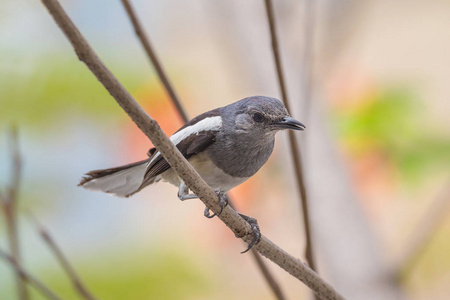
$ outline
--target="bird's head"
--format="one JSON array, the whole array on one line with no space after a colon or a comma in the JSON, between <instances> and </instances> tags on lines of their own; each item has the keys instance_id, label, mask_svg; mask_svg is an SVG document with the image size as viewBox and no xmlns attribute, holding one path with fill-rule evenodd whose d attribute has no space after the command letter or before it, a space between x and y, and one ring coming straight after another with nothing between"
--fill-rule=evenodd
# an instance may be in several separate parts
<instances>
[{"instance_id":1,"label":"bird's head","mask_svg":"<svg viewBox=\"0 0 450 300\"><path fill-rule=\"evenodd\" d=\"M228 119L234 121L232 125L235 132L245 134L247 133L269 135L274 135L277 131L285 129L299 130L303 130L306 128L302 123L291 117L289 115L286 108L280 100L274 98L261 96L255 96L253 97L249 97L236 102L224 108L224 112L227 118Z\"/></svg>"}]
</instances>

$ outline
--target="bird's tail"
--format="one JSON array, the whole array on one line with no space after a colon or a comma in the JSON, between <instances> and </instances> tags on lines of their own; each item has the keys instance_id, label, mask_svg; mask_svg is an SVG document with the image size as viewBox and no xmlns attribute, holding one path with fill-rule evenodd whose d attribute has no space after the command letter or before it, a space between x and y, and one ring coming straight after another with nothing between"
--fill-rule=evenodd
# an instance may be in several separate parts
<instances>
[{"instance_id":1,"label":"bird's tail","mask_svg":"<svg viewBox=\"0 0 450 300\"><path fill-rule=\"evenodd\" d=\"M142 161L114 168L99 170L95 170L85 174L85 175L78 185L90 190L101 191L119 196L120 197L127 197L139 191L143 180L149 159L147 159Z\"/></svg>"}]
</instances>

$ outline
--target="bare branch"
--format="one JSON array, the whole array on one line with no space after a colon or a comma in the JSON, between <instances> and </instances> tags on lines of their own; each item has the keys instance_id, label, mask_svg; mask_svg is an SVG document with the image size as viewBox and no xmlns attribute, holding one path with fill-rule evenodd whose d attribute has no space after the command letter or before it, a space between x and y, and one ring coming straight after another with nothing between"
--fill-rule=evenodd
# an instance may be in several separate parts
<instances>
[{"instance_id":1,"label":"bare branch","mask_svg":"<svg viewBox=\"0 0 450 300\"><path fill-rule=\"evenodd\" d=\"M413 231L413 234L409 242L405 244L405 249L394 269L394 271L398 280L403 281L407 278L426 249L439 227L443 223L450 212L450 181L448 180L444 183L444 187L430 207L424 214L422 218Z\"/></svg>"},{"instance_id":2,"label":"bare branch","mask_svg":"<svg viewBox=\"0 0 450 300\"><path fill-rule=\"evenodd\" d=\"M310 105L312 93L313 79L313 64L314 36L315 30L316 2L313 0L305 0L304 25L303 55L302 66L302 92L304 111L304 115L307 116L310 109Z\"/></svg>"},{"instance_id":3,"label":"bare branch","mask_svg":"<svg viewBox=\"0 0 450 300\"><path fill-rule=\"evenodd\" d=\"M19 190L22 171L22 162L18 142L18 132L16 126L12 126L11 131L11 151L13 163L12 174L12 178L9 189L9 200L13 202L13 205L17 205L17 195Z\"/></svg>"},{"instance_id":4,"label":"bare branch","mask_svg":"<svg viewBox=\"0 0 450 300\"><path fill-rule=\"evenodd\" d=\"M10 251L14 260L20 263L20 251L18 235L17 217L18 195L20 184L22 164L18 143L17 130L16 126L12 126L10 135L10 139L12 162L11 181L6 194L2 195L2 203L1 201L2 210L4 214L7 228L8 240ZM18 296L22 300L26 300L30 298L25 284L17 273L16 274L15 278Z\"/></svg>"},{"instance_id":5,"label":"bare branch","mask_svg":"<svg viewBox=\"0 0 450 300\"><path fill-rule=\"evenodd\" d=\"M177 110L181 118L186 123L189 119L187 114L183 108L180 100L176 95L175 90L168 79L159 61L152 48L148 37L140 23L136 13L128 0L121 0L130 19L134 28L135 32L139 39L150 60L157 71L159 77ZM285 298L280 287L260 256L254 249L252 251L255 261L269 286L278 300L283 300ZM232 203L232 198L228 195L230 203Z\"/></svg>"},{"instance_id":6,"label":"bare branch","mask_svg":"<svg viewBox=\"0 0 450 300\"><path fill-rule=\"evenodd\" d=\"M300 149L296 138L293 131L289 131L290 150L292 158L293 159L297 182L297 186L301 199L302 212L306 238L306 244L305 257L310 267L314 270L316 269L313 253L313 248L311 235L309 211L308 206L308 201L306 189L304 182L303 168ZM274 14L271 0L265 0L266 11L270 30L273 54L276 66L277 74L283 102L289 112L290 111L288 98L282 68L281 59L279 51L277 34L276 32Z\"/></svg>"},{"instance_id":7,"label":"bare branch","mask_svg":"<svg viewBox=\"0 0 450 300\"><path fill-rule=\"evenodd\" d=\"M275 298L281 300L285 300L286 298L278 283L275 279L257 251L251 248L251 252L253 256L255 261L257 264L267 283L271 289L274 294Z\"/></svg>"},{"instance_id":8,"label":"bare branch","mask_svg":"<svg viewBox=\"0 0 450 300\"><path fill-rule=\"evenodd\" d=\"M28 213L29 218L37 229L41 237L53 253L64 270L70 279L75 290L85 299L90 300L94 300L96 299L88 289L83 283L66 257L61 249L56 243L50 234L37 219L37 218L29 212Z\"/></svg>"},{"instance_id":9,"label":"bare branch","mask_svg":"<svg viewBox=\"0 0 450 300\"><path fill-rule=\"evenodd\" d=\"M55 294L39 281L21 268L19 245L17 225L17 218L18 194L20 186L22 166L22 161L18 144L18 136L16 127L12 127L11 132L11 149L13 165L12 170L12 177L7 195L1 194L0 197L2 210L4 214L7 226L9 243L11 255L8 254L0 249L0 256L14 268L15 272L19 299L29 299L26 282L30 283L46 297L49 299L60 299ZM94 300L83 286L61 251L41 225L40 228L40 234L54 252L56 256L73 281L75 286L86 299L90 300Z\"/></svg>"},{"instance_id":10,"label":"bare branch","mask_svg":"<svg viewBox=\"0 0 450 300\"><path fill-rule=\"evenodd\" d=\"M60 298L41 282L22 268L20 264L14 259L14 257L8 254L0 248L0 257L8 263L13 267L15 272L22 282L27 282L38 290L42 295L48 299L53 300L60 300Z\"/></svg>"},{"instance_id":11,"label":"bare branch","mask_svg":"<svg viewBox=\"0 0 450 300\"><path fill-rule=\"evenodd\" d=\"M69 18L56 0L41 0L55 21L72 44L80 60L83 61L136 124L149 138L174 170L186 184L204 203L207 207L215 213L220 211L216 193L209 187L182 155L161 129L155 120L150 117L139 105L136 101L104 65ZM298 259L292 256L263 236L261 242L254 247L260 253L274 262L315 291L318 296L324 299L344 299L335 290L312 270ZM251 226L231 208L227 206L219 217L234 233L248 243L252 242Z\"/></svg>"},{"instance_id":12,"label":"bare branch","mask_svg":"<svg viewBox=\"0 0 450 300\"><path fill-rule=\"evenodd\" d=\"M142 44L161 81L170 97L184 123L185 123L189 120L185 110L178 97L163 69L161 63L160 63L156 54L152 47L149 39L142 27L131 5L128 0L121 0L130 19L133 25L135 32Z\"/></svg>"},{"instance_id":13,"label":"bare branch","mask_svg":"<svg viewBox=\"0 0 450 300\"><path fill-rule=\"evenodd\" d=\"M262 260L261 256L256 250L252 248L251 252L256 263L259 269L270 288L275 296L278 300L285 300L286 298L279 284L276 280L274 276L273 276L263 260ZM227 195L228 199L229 206L231 206L231 208L235 209L235 206L233 201L229 195Z\"/></svg>"}]
</instances>

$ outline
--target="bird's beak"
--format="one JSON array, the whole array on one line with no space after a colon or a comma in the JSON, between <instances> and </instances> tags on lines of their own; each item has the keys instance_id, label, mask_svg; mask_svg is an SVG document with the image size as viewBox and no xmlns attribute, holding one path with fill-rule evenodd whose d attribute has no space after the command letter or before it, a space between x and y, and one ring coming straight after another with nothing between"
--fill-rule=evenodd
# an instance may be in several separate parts
<instances>
[{"instance_id":1,"label":"bird's beak","mask_svg":"<svg viewBox=\"0 0 450 300\"><path fill-rule=\"evenodd\" d=\"M306 127L306 126L297 120L291 117L285 117L280 121L272 123L272 126L276 129L278 130L283 129L302 130L303 131Z\"/></svg>"}]
</instances>

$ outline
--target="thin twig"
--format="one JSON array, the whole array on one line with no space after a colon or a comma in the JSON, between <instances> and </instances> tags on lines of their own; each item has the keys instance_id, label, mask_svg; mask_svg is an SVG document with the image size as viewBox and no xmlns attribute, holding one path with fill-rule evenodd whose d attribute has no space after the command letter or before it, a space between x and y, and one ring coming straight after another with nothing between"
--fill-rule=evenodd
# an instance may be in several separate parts
<instances>
[{"instance_id":1,"label":"thin twig","mask_svg":"<svg viewBox=\"0 0 450 300\"><path fill-rule=\"evenodd\" d=\"M166 76L161 64L151 46L148 36L141 25L136 13L129 0L121 0L130 19L134 28L135 32L139 39L151 62L157 71L159 77L177 110L184 123L186 123L189 119L187 114L182 105L180 100L176 95L175 90ZM285 298L279 285L259 255L255 250L251 250L256 263L267 283L278 300L284 300ZM234 202L228 194L228 196L230 203Z\"/></svg>"},{"instance_id":2,"label":"thin twig","mask_svg":"<svg viewBox=\"0 0 450 300\"><path fill-rule=\"evenodd\" d=\"M183 106L164 71L161 64L158 59L156 54L152 47L149 39L142 27L129 1L125 0L121 0L130 19L133 25L135 32L142 44L161 81L170 97L173 103L177 109L182 120L185 124L188 120L187 115Z\"/></svg>"},{"instance_id":3,"label":"thin twig","mask_svg":"<svg viewBox=\"0 0 450 300\"><path fill-rule=\"evenodd\" d=\"M307 116L310 109L313 81L313 59L315 24L315 15L316 17L315 0L304 0L305 4L304 21L304 30L303 51L304 49L302 64L302 93L304 109L304 115Z\"/></svg>"},{"instance_id":4,"label":"thin twig","mask_svg":"<svg viewBox=\"0 0 450 300\"><path fill-rule=\"evenodd\" d=\"M22 165L21 157L18 144L17 128L14 126L11 128L10 139L12 162L11 181L6 194L2 196L3 200L1 204L3 213L4 213L7 229L10 252L15 261L20 263L21 259L18 234L17 210L18 202L18 193L20 184ZM15 279L17 288L18 298L22 300L27 300L29 297L26 285L17 273L16 274Z\"/></svg>"},{"instance_id":5,"label":"thin twig","mask_svg":"<svg viewBox=\"0 0 450 300\"><path fill-rule=\"evenodd\" d=\"M285 295L284 294L279 285L262 259L260 254L255 250L251 248L251 253L253 256L255 261L259 267L260 270L269 286L277 299L282 300L286 299Z\"/></svg>"},{"instance_id":6,"label":"thin twig","mask_svg":"<svg viewBox=\"0 0 450 300\"><path fill-rule=\"evenodd\" d=\"M76 272L65 256L63 252L54 240L50 234L48 230L45 229L43 225L39 222L35 216L28 212L29 218L37 229L41 237L53 253L64 270L70 279L75 290L85 299L90 300L94 300L96 299L81 280Z\"/></svg>"},{"instance_id":7,"label":"thin twig","mask_svg":"<svg viewBox=\"0 0 450 300\"><path fill-rule=\"evenodd\" d=\"M268 268L265 263L262 259L260 254L254 249L252 248L250 252L251 252L255 261L267 284L268 284L274 295L278 300L285 300L286 298L279 284ZM235 210L235 206L233 201L230 196L231 195L227 195L228 199L229 206Z\"/></svg>"},{"instance_id":8,"label":"thin twig","mask_svg":"<svg viewBox=\"0 0 450 300\"><path fill-rule=\"evenodd\" d=\"M85 63L92 72L141 130L146 134L180 178L184 181L191 191L197 195L201 200L212 212L217 213L221 210L217 199L217 195L198 174L164 133L156 121L147 114L131 95L105 66L72 22L60 5L57 0L41 0L73 46L79 59ZM292 256L262 235L260 242L254 248L312 289L320 297L324 299L344 299L331 286L300 260ZM242 238L245 242L250 243L253 239L251 226L231 208L227 206L219 217L233 232L237 236Z\"/></svg>"},{"instance_id":9,"label":"thin twig","mask_svg":"<svg viewBox=\"0 0 450 300\"><path fill-rule=\"evenodd\" d=\"M23 269L19 263L15 260L13 256L8 254L0 248L0 257L8 263L13 267L15 272L22 282L27 282L34 287L46 298L52 300L60 300L60 298L41 282L36 278Z\"/></svg>"},{"instance_id":10,"label":"thin twig","mask_svg":"<svg viewBox=\"0 0 450 300\"><path fill-rule=\"evenodd\" d=\"M289 131L290 150L293 160L297 181L297 185L301 198L301 202L303 217L306 239L306 244L305 257L310 267L314 270L316 270L315 262L313 254L313 248L311 234L309 211L307 194L304 180L300 149L299 147L293 131ZM275 25L274 14L271 0L265 0L266 11L270 30L273 54L276 66L277 74L283 102L289 112L290 111L288 97L283 74L281 61L278 44L278 40Z\"/></svg>"},{"instance_id":11,"label":"thin twig","mask_svg":"<svg viewBox=\"0 0 450 300\"><path fill-rule=\"evenodd\" d=\"M397 280L401 281L405 281L428 246L438 230L439 226L443 223L450 212L450 181L447 181L435 201L431 204L429 209L424 214L422 218L413 231L413 235L408 243L406 243L405 249L394 270Z\"/></svg>"},{"instance_id":12,"label":"thin twig","mask_svg":"<svg viewBox=\"0 0 450 300\"><path fill-rule=\"evenodd\" d=\"M20 181L22 173L22 161L19 149L18 140L18 131L16 126L12 126L11 131L11 152L13 163L12 174L12 178L9 189L9 197L10 201L14 202L14 205L17 205L17 196L19 189L20 185Z\"/></svg>"}]
</instances>

